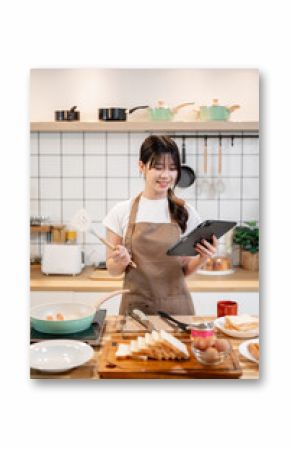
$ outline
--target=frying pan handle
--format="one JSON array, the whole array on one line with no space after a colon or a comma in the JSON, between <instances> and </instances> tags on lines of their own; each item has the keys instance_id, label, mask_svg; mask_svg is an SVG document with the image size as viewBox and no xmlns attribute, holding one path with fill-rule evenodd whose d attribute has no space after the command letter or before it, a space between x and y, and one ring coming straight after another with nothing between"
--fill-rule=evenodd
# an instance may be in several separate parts
<instances>
[{"instance_id":1,"label":"frying pan handle","mask_svg":"<svg viewBox=\"0 0 290 449\"><path fill-rule=\"evenodd\" d=\"M179 321L174 318L165 312L161 311L158 311L159 316L168 320L171 321L179 326L182 330L186 331L188 328L188 326L186 324Z\"/></svg>"},{"instance_id":2,"label":"frying pan handle","mask_svg":"<svg viewBox=\"0 0 290 449\"><path fill-rule=\"evenodd\" d=\"M150 107L148 106L139 106L135 107L131 109L129 109L128 113L129 111L129 115L130 114L139 109L145 109Z\"/></svg>"},{"instance_id":3,"label":"frying pan handle","mask_svg":"<svg viewBox=\"0 0 290 449\"><path fill-rule=\"evenodd\" d=\"M127 293L131 290L126 289L124 290L119 290L112 292L107 295L104 296L98 299L95 305L96 309L98 309L101 304L110 299L120 294Z\"/></svg>"},{"instance_id":4,"label":"frying pan handle","mask_svg":"<svg viewBox=\"0 0 290 449\"><path fill-rule=\"evenodd\" d=\"M185 139L183 136L182 141L182 164L185 164L186 162L185 147Z\"/></svg>"}]
</instances>

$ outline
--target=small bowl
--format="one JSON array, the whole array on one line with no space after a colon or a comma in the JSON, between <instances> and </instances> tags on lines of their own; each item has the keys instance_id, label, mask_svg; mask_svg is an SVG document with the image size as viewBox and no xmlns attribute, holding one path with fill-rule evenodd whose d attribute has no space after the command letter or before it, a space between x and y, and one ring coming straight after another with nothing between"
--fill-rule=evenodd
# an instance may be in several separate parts
<instances>
[{"instance_id":1,"label":"small bowl","mask_svg":"<svg viewBox=\"0 0 290 449\"><path fill-rule=\"evenodd\" d=\"M192 344L192 352L197 360L202 364L207 365L217 365L222 363L228 356L231 352L232 350L231 346L228 351L222 352L217 352L216 358L212 359L209 358L208 353L207 354L205 350L200 350L196 348Z\"/></svg>"}]
</instances>

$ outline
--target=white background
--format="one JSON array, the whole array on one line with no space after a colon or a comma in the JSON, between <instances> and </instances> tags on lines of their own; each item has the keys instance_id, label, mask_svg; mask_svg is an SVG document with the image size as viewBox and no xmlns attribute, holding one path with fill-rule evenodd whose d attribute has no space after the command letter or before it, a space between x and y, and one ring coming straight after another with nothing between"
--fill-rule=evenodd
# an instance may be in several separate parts
<instances>
[{"instance_id":1,"label":"white background","mask_svg":"<svg viewBox=\"0 0 290 449\"><path fill-rule=\"evenodd\" d=\"M52 1L46 3L34 1L20 2L12 1L2 9L0 18L1 48L1 243L1 404L2 412L0 442L2 447L28 446L34 448L106 446L111 447L195 447L236 448L287 445L289 420L287 395L289 391L289 325L286 320L289 309L289 256L288 241L289 203L288 199L289 159L288 129L289 125L289 73L288 60L289 24L285 1L265 4L246 0L240 3L220 0L195 3L191 1L167 2L145 1L98 2ZM257 382L242 381L124 382L62 382L29 380L28 354L29 290L29 171L29 71L31 67L209 67L259 68L261 72L261 119L262 125L261 154L261 224L262 228L261 293L263 355L261 380ZM286 411L281 408L285 403Z\"/></svg>"}]
</instances>

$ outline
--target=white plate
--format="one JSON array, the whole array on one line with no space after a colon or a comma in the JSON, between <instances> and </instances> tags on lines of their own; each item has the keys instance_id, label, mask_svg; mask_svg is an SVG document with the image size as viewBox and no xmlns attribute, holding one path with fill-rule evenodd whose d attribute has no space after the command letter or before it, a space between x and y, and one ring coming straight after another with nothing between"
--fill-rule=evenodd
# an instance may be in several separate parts
<instances>
[{"instance_id":1,"label":"white plate","mask_svg":"<svg viewBox=\"0 0 290 449\"><path fill-rule=\"evenodd\" d=\"M31 368L47 372L63 372L82 365L92 358L94 351L87 343L73 340L51 340L49 341L44 341L30 345L30 366Z\"/></svg>"},{"instance_id":2,"label":"white plate","mask_svg":"<svg viewBox=\"0 0 290 449\"><path fill-rule=\"evenodd\" d=\"M254 362L258 364L260 362L254 358L250 352L249 353L248 347L250 343L259 343L259 339L257 338L247 341L246 341L241 344L240 343L239 350L240 354L249 360Z\"/></svg>"},{"instance_id":3,"label":"white plate","mask_svg":"<svg viewBox=\"0 0 290 449\"><path fill-rule=\"evenodd\" d=\"M200 269L195 272L200 275L215 276L229 275L234 273L235 271L234 269L224 270L223 271L205 270Z\"/></svg>"},{"instance_id":4,"label":"white plate","mask_svg":"<svg viewBox=\"0 0 290 449\"><path fill-rule=\"evenodd\" d=\"M259 335L259 328L251 330L245 331L240 331L229 329L225 329L224 326L224 317L219 317L221 318L216 319L214 323L216 327L224 333L235 338L251 338L255 337Z\"/></svg>"}]
</instances>

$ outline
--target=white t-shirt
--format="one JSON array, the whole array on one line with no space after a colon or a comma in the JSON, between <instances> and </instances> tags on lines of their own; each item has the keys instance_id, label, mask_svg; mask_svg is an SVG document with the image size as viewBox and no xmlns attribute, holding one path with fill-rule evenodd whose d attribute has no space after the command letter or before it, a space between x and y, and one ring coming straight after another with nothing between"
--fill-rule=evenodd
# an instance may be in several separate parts
<instances>
[{"instance_id":1,"label":"white t-shirt","mask_svg":"<svg viewBox=\"0 0 290 449\"><path fill-rule=\"evenodd\" d=\"M171 223L168 205L168 200L167 198L156 200L148 199L142 196L141 196L136 217L136 223L140 222L159 223ZM109 211L109 212L103 221L103 225L107 228L123 238L125 238L128 225L130 211L135 197L117 204ZM189 214L186 231L183 235L187 234L197 227L202 221L202 220L195 208L186 203L185 206Z\"/></svg>"}]
</instances>

